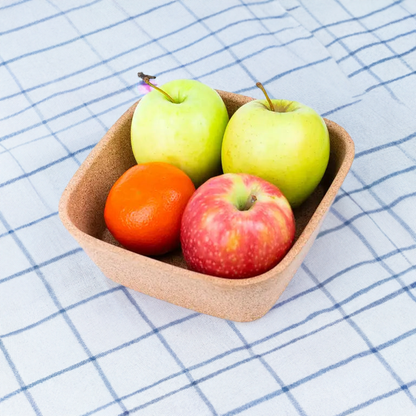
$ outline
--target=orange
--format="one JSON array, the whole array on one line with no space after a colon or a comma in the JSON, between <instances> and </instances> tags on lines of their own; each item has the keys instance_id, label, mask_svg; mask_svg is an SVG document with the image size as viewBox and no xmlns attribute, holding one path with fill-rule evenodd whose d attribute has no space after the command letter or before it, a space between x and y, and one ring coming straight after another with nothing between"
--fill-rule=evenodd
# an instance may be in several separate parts
<instances>
[{"instance_id":1,"label":"orange","mask_svg":"<svg viewBox=\"0 0 416 416\"><path fill-rule=\"evenodd\" d=\"M190 178L180 169L167 163L157 162L151 162L134 166L125 172L115 183L111 189L107 198L104 213L104 217L107 227L116 240L129 250L146 255L159 255L164 254L178 247L180 243L180 227L182 215L188 200L194 192L195 188Z\"/></svg>"}]
</instances>

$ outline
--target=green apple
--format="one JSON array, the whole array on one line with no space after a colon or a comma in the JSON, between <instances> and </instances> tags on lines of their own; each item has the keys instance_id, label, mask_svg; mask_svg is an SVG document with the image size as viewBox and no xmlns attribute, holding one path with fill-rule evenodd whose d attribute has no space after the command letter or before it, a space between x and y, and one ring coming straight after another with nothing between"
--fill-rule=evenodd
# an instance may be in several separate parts
<instances>
[{"instance_id":1,"label":"green apple","mask_svg":"<svg viewBox=\"0 0 416 416\"><path fill-rule=\"evenodd\" d=\"M177 80L171 81L158 88L149 82L149 76L139 73L139 76L147 77L145 81L155 89L143 97L138 104L133 115L131 130L131 141L133 153L137 163L154 162L164 162L172 164L185 172L192 180L197 187L211 177L221 173L221 147L224 132L229 119L226 107L218 93L210 87L200 82L193 80Z\"/></svg>"},{"instance_id":2,"label":"green apple","mask_svg":"<svg viewBox=\"0 0 416 416\"><path fill-rule=\"evenodd\" d=\"M222 148L222 165L224 173L245 173L255 175L272 183L280 189L293 207L297 207L308 198L322 179L328 163L330 150L329 134L325 123L321 116L311 108L298 102L285 100L270 100L261 83L256 83L266 95L267 100L253 100L240 107L231 118L225 131Z\"/></svg>"}]
</instances>

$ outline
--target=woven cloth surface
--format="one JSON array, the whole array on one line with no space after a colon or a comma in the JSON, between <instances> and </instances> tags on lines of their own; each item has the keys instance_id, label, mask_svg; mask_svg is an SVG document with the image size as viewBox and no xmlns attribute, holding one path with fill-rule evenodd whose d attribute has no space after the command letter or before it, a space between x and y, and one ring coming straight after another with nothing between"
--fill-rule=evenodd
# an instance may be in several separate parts
<instances>
[{"instance_id":1,"label":"woven cloth surface","mask_svg":"<svg viewBox=\"0 0 416 416\"><path fill-rule=\"evenodd\" d=\"M294 415L323 416L344 415L416 415L416 1L278 0L169 1L73 0L1 0L0 5L0 416L156 415ZM236 323L196 313L124 288L105 277L62 225L57 213L59 198L69 181L94 146L125 111L140 98L137 71L157 75L158 85L179 78L198 79L214 88L259 98L263 95L254 83L261 80L272 97L300 101L344 127L355 141L356 153L354 163L326 218L311 251L278 302L265 317L250 323Z\"/></svg>"}]
</instances>

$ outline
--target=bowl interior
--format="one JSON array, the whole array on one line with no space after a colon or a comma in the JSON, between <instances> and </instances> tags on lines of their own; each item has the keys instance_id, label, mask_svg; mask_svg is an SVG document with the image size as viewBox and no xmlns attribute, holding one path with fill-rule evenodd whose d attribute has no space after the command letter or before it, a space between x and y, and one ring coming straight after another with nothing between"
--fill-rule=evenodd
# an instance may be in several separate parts
<instances>
[{"instance_id":1,"label":"bowl interior","mask_svg":"<svg viewBox=\"0 0 416 416\"><path fill-rule=\"evenodd\" d=\"M106 199L109 191L117 179L128 169L136 164L132 151L130 141L130 129L131 121L136 103L123 115L91 153L85 162L77 184L71 191L68 200L68 214L73 225L81 231L95 238L116 246L120 246L105 226L103 213ZM310 197L299 207L294 210L296 225L295 243L297 241L324 198L325 194L332 188L338 173L346 158L348 151L348 144L341 136L346 132L330 120L325 120L329 129L331 150L329 163L323 179ZM252 98L225 92L218 91L225 102L230 118L239 107L252 99ZM156 258L157 260L183 268L187 268L180 250ZM336 187L333 197L337 193Z\"/></svg>"}]
</instances>

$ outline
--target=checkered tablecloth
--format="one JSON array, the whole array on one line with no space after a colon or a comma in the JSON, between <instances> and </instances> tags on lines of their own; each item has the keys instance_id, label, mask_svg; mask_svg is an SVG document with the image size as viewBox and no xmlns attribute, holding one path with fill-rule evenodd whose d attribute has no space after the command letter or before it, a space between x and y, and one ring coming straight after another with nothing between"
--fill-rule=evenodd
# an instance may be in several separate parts
<instances>
[{"instance_id":1,"label":"checkered tablecloth","mask_svg":"<svg viewBox=\"0 0 416 416\"><path fill-rule=\"evenodd\" d=\"M0 0L0 416L157 415L309 415L411 416L416 414L416 1L356 0L224 0L220 1ZM216 88L261 98L255 81L261 81L273 97L301 101L348 130L356 145L355 162L308 256L279 301L266 316L252 323L233 323L187 310L127 289L107 279L63 227L57 215L59 197L75 171L112 124L139 98L137 71L156 75L159 85L172 79L193 78Z\"/></svg>"}]
</instances>

